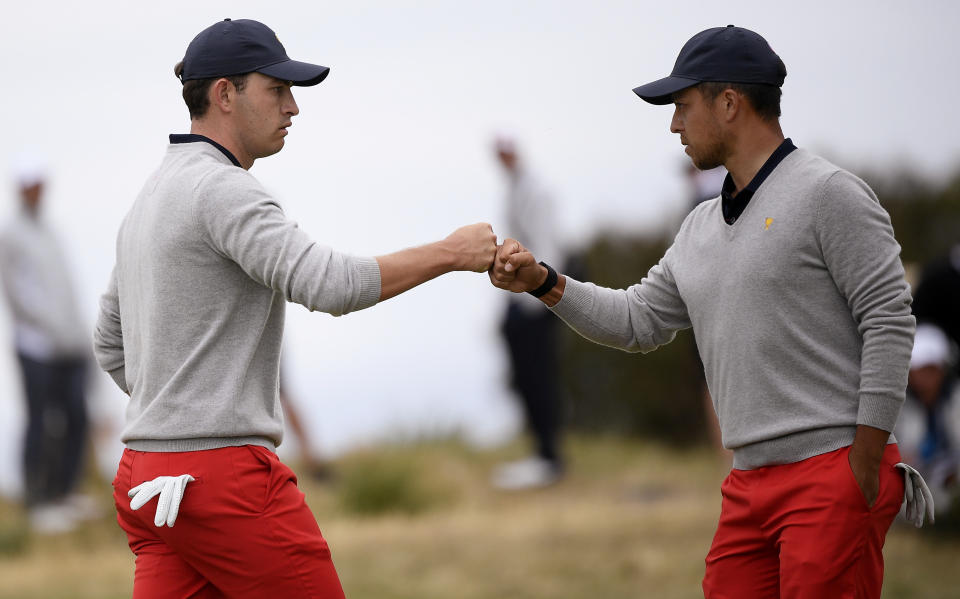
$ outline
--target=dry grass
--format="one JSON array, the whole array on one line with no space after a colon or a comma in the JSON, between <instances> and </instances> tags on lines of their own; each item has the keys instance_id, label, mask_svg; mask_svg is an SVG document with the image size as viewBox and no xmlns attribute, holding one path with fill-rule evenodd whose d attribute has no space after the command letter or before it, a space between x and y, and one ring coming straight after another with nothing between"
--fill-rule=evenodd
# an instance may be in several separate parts
<instances>
[{"instance_id":1,"label":"dry grass","mask_svg":"<svg viewBox=\"0 0 960 599\"><path fill-rule=\"evenodd\" d=\"M551 490L520 494L498 493L487 486L488 471L499 460L517 453L517 447L494 453L474 453L455 443L432 443L359 452L338 462L339 484L321 485L302 478L301 484L329 542L348 597L352 599L620 598L653 597L666 599L699 597L704 557L719 509L719 483L723 476L721 465L708 452L674 452L663 448L615 440L579 439L571 441L571 476ZM1 505L0 520L0 598L129 598L134 560L117 525L109 517L63 537L45 538L28 537L14 505ZM936 540L900 525L888 536L885 598L946 599L960 597L960 539ZM355 480L390 471L392 463L403 476L384 479L416 504L380 505L378 516L357 515ZM105 507L109 506L109 489L100 489Z\"/></svg>"}]
</instances>

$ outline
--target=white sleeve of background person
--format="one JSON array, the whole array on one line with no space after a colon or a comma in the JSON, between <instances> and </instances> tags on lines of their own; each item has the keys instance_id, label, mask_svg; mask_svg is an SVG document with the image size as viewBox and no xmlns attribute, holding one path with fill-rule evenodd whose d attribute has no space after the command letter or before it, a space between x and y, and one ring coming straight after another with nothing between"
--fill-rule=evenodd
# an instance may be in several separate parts
<instances>
[{"instance_id":1,"label":"white sleeve of background person","mask_svg":"<svg viewBox=\"0 0 960 599\"><path fill-rule=\"evenodd\" d=\"M519 240L539 261L543 261L562 271L564 258L561 252L559 240L560 232L557 226L554 206L551 195L525 170L518 173L510 180L506 203L507 229L501 232L501 238L510 237ZM536 298L527 294L512 296L510 302L514 302L530 315L543 313L543 304Z\"/></svg>"},{"instance_id":2,"label":"white sleeve of background person","mask_svg":"<svg viewBox=\"0 0 960 599\"><path fill-rule=\"evenodd\" d=\"M558 269L563 267L559 239L560 232L556 222L555 206L551 194L526 172L521 172L511 183L508 198L508 227L507 236L517 239L537 257L538 261L545 261Z\"/></svg>"},{"instance_id":3,"label":"white sleeve of background person","mask_svg":"<svg viewBox=\"0 0 960 599\"><path fill-rule=\"evenodd\" d=\"M83 326L65 254L53 231L40 217L31 217L22 209L3 233L3 259L2 270L6 295L11 313L17 352L37 360L52 360L60 358L85 358L89 351L89 337Z\"/></svg>"}]
</instances>

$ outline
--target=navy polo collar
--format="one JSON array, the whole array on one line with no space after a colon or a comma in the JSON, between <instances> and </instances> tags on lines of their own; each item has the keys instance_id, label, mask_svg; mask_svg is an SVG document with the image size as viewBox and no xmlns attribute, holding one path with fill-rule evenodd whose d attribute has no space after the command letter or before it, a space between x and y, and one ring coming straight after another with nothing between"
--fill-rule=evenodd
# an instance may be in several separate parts
<instances>
[{"instance_id":1,"label":"navy polo collar","mask_svg":"<svg viewBox=\"0 0 960 599\"><path fill-rule=\"evenodd\" d=\"M206 142L212 145L219 150L236 166L242 168L242 166L233 154L223 146L215 141L205 136L197 134L170 134L169 139L171 144L175 144L201 142Z\"/></svg>"},{"instance_id":2,"label":"navy polo collar","mask_svg":"<svg viewBox=\"0 0 960 599\"><path fill-rule=\"evenodd\" d=\"M744 210L754 194L765 180L788 154L797 149L790 138L786 138L770 156L750 182L734 196L736 189L731 173L726 174L721 193L721 205L725 222L729 225L734 224Z\"/></svg>"}]
</instances>

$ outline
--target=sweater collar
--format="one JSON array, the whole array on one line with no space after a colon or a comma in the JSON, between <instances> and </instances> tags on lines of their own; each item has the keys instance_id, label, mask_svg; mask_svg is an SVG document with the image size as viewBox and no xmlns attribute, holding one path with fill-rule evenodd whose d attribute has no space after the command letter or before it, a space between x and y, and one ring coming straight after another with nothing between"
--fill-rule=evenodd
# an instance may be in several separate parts
<instances>
[{"instance_id":1,"label":"sweater collar","mask_svg":"<svg viewBox=\"0 0 960 599\"><path fill-rule=\"evenodd\" d=\"M750 182L734 196L736 189L731 173L726 174L721 193L721 205L725 222L730 226L739 218L754 194L765 180L783 160L788 154L797 149L790 138L786 138L770 156Z\"/></svg>"},{"instance_id":2,"label":"sweater collar","mask_svg":"<svg viewBox=\"0 0 960 599\"><path fill-rule=\"evenodd\" d=\"M205 142L210 144L219 150L236 166L242 168L242 166L233 154L223 146L215 141L205 136L197 134L170 134L169 139L171 144L176 144L200 142Z\"/></svg>"}]
</instances>

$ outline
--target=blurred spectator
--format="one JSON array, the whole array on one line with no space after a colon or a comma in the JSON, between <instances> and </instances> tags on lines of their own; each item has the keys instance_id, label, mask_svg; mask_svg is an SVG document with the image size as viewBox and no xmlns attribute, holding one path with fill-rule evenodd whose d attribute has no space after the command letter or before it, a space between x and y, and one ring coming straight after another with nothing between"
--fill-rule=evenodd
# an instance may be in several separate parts
<instances>
[{"instance_id":1,"label":"blurred spectator","mask_svg":"<svg viewBox=\"0 0 960 599\"><path fill-rule=\"evenodd\" d=\"M960 401L955 397L956 377L954 367L957 360L956 347L941 329L929 323L921 323L917 327L910 365L907 396L895 432L905 461L916 464L923 473L934 496L937 515L947 512L957 492L958 466L960 462Z\"/></svg>"},{"instance_id":2,"label":"blurred spectator","mask_svg":"<svg viewBox=\"0 0 960 599\"><path fill-rule=\"evenodd\" d=\"M67 532L92 509L89 498L75 494L84 461L88 430L85 388L89 341L80 317L64 252L54 232L41 216L46 169L40 156L20 156L15 168L20 204L18 212L0 233L0 273L14 331L14 344L23 379L28 418L23 455L24 491L31 527L39 533Z\"/></svg>"},{"instance_id":3,"label":"blurred spectator","mask_svg":"<svg viewBox=\"0 0 960 599\"><path fill-rule=\"evenodd\" d=\"M686 170L690 186L691 196L690 208L691 210L702 202L716 198L719 198L727 171L724 167L720 166L706 170L701 170L691 163L689 161L686 165Z\"/></svg>"},{"instance_id":4,"label":"blurred spectator","mask_svg":"<svg viewBox=\"0 0 960 599\"><path fill-rule=\"evenodd\" d=\"M901 430L904 437L901 446L906 446L924 472L935 498L937 513L941 515L958 503L958 477L960 473L960 401L956 382L960 373L957 349L960 344L960 244L956 244L946 255L929 263L924 269L914 293L913 309L918 325L908 384L908 400L903 409Z\"/></svg>"},{"instance_id":5,"label":"blurred spectator","mask_svg":"<svg viewBox=\"0 0 960 599\"><path fill-rule=\"evenodd\" d=\"M519 490L547 486L556 482L562 475L564 468L560 445L562 410L558 387L557 320L535 297L522 294L510 297L501 330L508 346L511 369L511 384L522 400L526 426L535 441L535 454L527 458L500 465L493 474L492 481L496 487L508 490ZM513 140L501 137L495 141L496 156L507 178L506 211L506 229L500 236L523 239L537 255L558 262L562 259L556 240L557 231L552 200L531 175L519 156Z\"/></svg>"},{"instance_id":6,"label":"blurred spectator","mask_svg":"<svg viewBox=\"0 0 960 599\"><path fill-rule=\"evenodd\" d=\"M313 440L304 425L299 409L289 393L285 375L285 368L280 369L279 397L284 416L284 420L296 437L299 456L299 465L305 474L318 481L325 482L332 478L332 471L329 465L315 455Z\"/></svg>"},{"instance_id":7,"label":"blurred spectator","mask_svg":"<svg viewBox=\"0 0 960 599\"><path fill-rule=\"evenodd\" d=\"M918 323L931 323L938 327L956 344L960 345L960 244L956 244L945 256L933 261L925 267L914 294L913 311Z\"/></svg>"}]
</instances>

